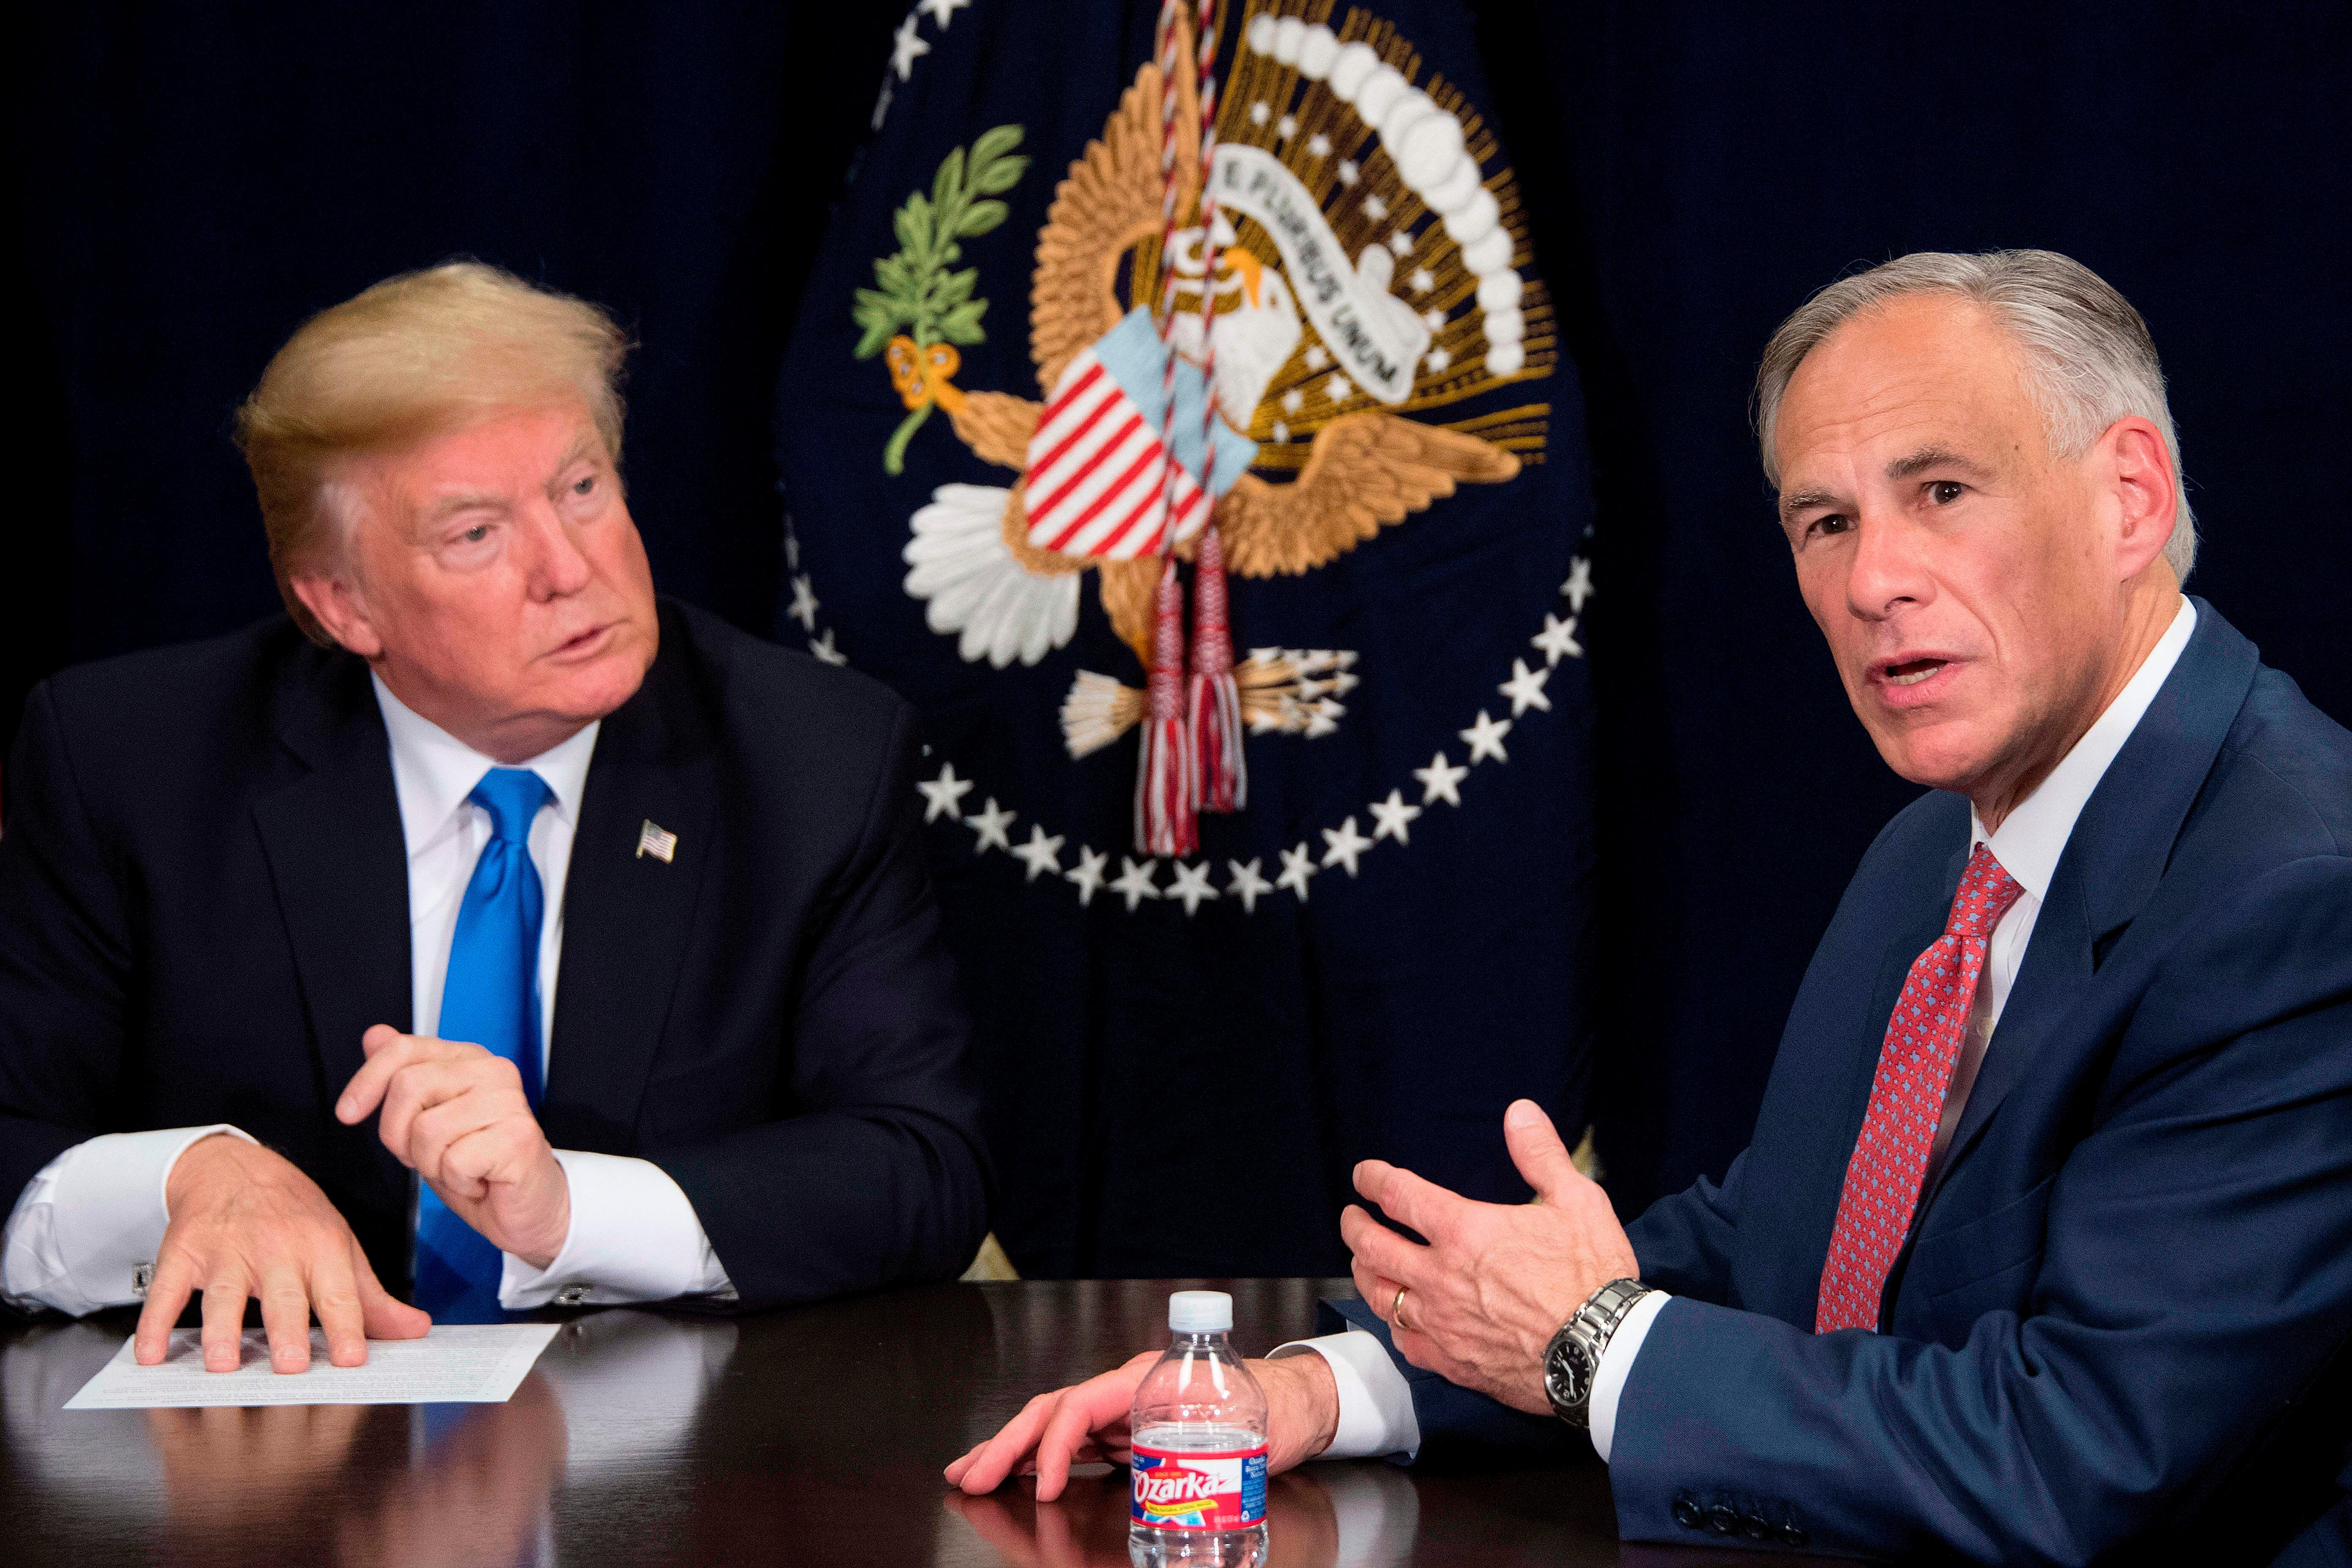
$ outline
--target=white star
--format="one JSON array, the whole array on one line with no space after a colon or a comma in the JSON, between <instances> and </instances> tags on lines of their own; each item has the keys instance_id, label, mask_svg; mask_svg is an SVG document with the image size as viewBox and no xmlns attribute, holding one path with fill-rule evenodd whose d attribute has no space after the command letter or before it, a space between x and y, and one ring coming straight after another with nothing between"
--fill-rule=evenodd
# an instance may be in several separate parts
<instances>
[{"instance_id":1,"label":"white star","mask_svg":"<svg viewBox=\"0 0 2352 1568\"><path fill-rule=\"evenodd\" d=\"M1391 234L1387 242L1390 249L1400 258L1409 256L1414 248L1415 239L1409 232L1400 230Z\"/></svg>"},{"instance_id":2,"label":"white star","mask_svg":"<svg viewBox=\"0 0 2352 1568\"><path fill-rule=\"evenodd\" d=\"M1065 879L1077 885L1082 907L1090 904L1091 899L1103 884L1108 855L1098 853L1081 844L1079 847L1079 865L1063 874Z\"/></svg>"},{"instance_id":3,"label":"white star","mask_svg":"<svg viewBox=\"0 0 2352 1568\"><path fill-rule=\"evenodd\" d=\"M1123 875L1108 883L1111 890L1124 894L1128 910L1132 913L1142 898L1158 899L1163 895L1154 883L1157 861L1150 858L1139 863L1129 858L1122 856Z\"/></svg>"},{"instance_id":4,"label":"white star","mask_svg":"<svg viewBox=\"0 0 2352 1568\"><path fill-rule=\"evenodd\" d=\"M1294 387L1285 394L1281 400L1281 406L1286 414L1297 415L1304 405L1305 398L1304 394ZM1310 355L1318 351L1310 350Z\"/></svg>"},{"instance_id":5,"label":"white star","mask_svg":"<svg viewBox=\"0 0 2352 1568\"><path fill-rule=\"evenodd\" d=\"M1271 441L1276 444L1284 444L1289 440L1289 429L1285 422L1277 420L1271 425L1269 433Z\"/></svg>"},{"instance_id":6,"label":"white star","mask_svg":"<svg viewBox=\"0 0 2352 1568\"><path fill-rule=\"evenodd\" d=\"M1512 727L1511 721L1494 721L1481 709L1473 726L1459 732L1461 737L1470 747L1468 763L1473 766L1489 755L1498 762L1507 763L1507 754L1502 741Z\"/></svg>"},{"instance_id":7,"label":"white star","mask_svg":"<svg viewBox=\"0 0 2352 1568\"><path fill-rule=\"evenodd\" d=\"M1433 332L1443 330L1446 323L1446 313L1441 309L1433 308L1423 314L1422 321Z\"/></svg>"},{"instance_id":8,"label":"white star","mask_svg":"<svg viewBox=\"0 0 2352 1568\"><path fill-rule=\"evenodd\" d=\"M1422 783L1424 792L1423 801L1424 807L1441 798L1457 808L1461 803L1457 787L1469 771L1468 767L1450 765L1441 750L1434 756L1429 768L1413 770L1414 776Z\"/></svg>"},{"instance_id":9,"label":"white star","mask_svg":"<svg viewBox=\"0 0 2352 1568\"><path fill-rule=\"evenodd\" d=\"M1286 140L1296 136L1297 126L1295 117L1286 114L1277 122L1276 127L1278 138Z\"/></svg>"},{"instance_id":10,"label":"white star","mask_svg":"<svg viewBox=\"0 0 2352 1568\"><path fill-rule=\"evenodd\" d=\"M1450 365L1451 360L1450 353L1441 346L1431 350L1424 357L1424 361L1429 370L1434 373L1442 373Z\"/></svg>"},{"instance_id":11,"label":"white star","mask_svg":"<svg viewBox=\"0 0 2352 1568\"><path fill-rule=\"evenodd\" d=\"M1531 671L1521 659L1514 659L1512 679L1497 687L1498 691L1511 700L1514 720L1530 707L1550 711L1551 705L1543 689L1550 672L1550 665Z\"/></svg>"},{"instance_id":12,"label":"white star","mask_svg":"<svg viewBox=\"0 0 2352 1568\"><path fill-rule=\"evenodd\" d=\"M1393 837L1402 846L1409 844L1409 823L1423 814L1423 807L1404 802L1400 791L1392 789L1385 802L1372 803L1369 808L1376 823L1373 837Z\"/></svg>"},{"instance_id":13,"label":"white star","mask_svg":"<svg viewBox=\"0 0 2352 1568\"><path fill-rule=\"evenodd\" d=\"M892 66L901 82L910 78L913 60L929 52L931 45L917 37L918 16L910 11L895 36Z\"/></svg>"},{"instance_id":14,"label":"white star","mask_svg":"<svg viewBox=\"0 0 2352 1568\"><path fill-rule=\"evenodd\" d=\"M1330 401L1337 403L1343 401L1352 395L1355 390L1351 382L1344 375L1334 373L1327 382L1327 395Z\"/></svg>"},{"instance_id":15,"label":"white star","mask_svg":"<svg viewBox=\"0 0 2352 1568\"><path fill-rule=\"evenodd\" d=\"M1033 824L1031 835L1026 844L1010 848L1010 853L1027 867L1024 881L1033 882L1041 873L1060 871L1059 850L1066 840L1063 836L1047 836L1041 825Z\"/></svg>"},{"instance_id":16,"label":"white star","mask_svg":"<svg viewBox=\"0 0 2352 1568\"><path fill-rule=\"evenodd\" d=\"M1310 706L1307 710L1309 715L1304 733L1307 739L1318 738L1336 731L1338 719L1345 714L1344 706L1326 697Z\"/></svg>"},{"instance_id":17,"label":"white star","mask_svg":"<svg viewBox=\"0 0 2352 1568\"><path fill-rule=\"evenodd\" d=\"M1205 861L1190 868L1178 861L1172 863L1174 882L1163 896L1183 901L1187 917L1192 916L1200 900L1216 900L1221 895L1208 883L1212 867Z\"/></svg>"},{"instance_id":18,"label":"white star","mask_svg":"<svg viewBox=\"0 0 2352 1568\"><path fill-rule=\"evenodd\" d=\"M1362 214L1371 221L1378 222L1386 218L1389 212L1386 203L1376 195L1367 195L1360 203Z\"/></svg>"},{"instance_id":19,"label":"white star","mask_svg":"<svg viewBox=\"0 0 2352 1568\"><path fill-rule=\"evenodd\" d=\"M1233 860L1228 861L1231 879L1225 890L1243 900L1245 913L1253 913L1257 896L1273 889L1274 885L1263 877L1260 870L1263 858L1255 858L1246 864Z\"/></svg>"},{"instance_id":20,"label":"white star","mask_svg":"<svg viewBox=\"0 0 2352 1568\"><path fill-rule=\"evenodd\" d=\"M1283 869L1276 880L1276 886L1290 889L1303 904L1308 898L1308 879L1318 873L1312 861L1311 851L1303 841L1293 849L1282 851Z\"/></svg>"},{"instance_id":21,"label":"white star","mask_svg":"<svg viewBox=\"0 0 2352 1568\"><path fill-rule=\"evenodd\" d=\"M788 616L802 622L804 629L814 633L818 603L814 594L811 577L803 574L795 574L792 580L792 601L787 610Z\"/></svg>"},{"instance_id":22,"label":"white star","mask_svg":"<svg viewBox=\"0 0 2352 1568\"><path fill-rule=\"evenodd\" d=\"M940 816L959 815L961 797L975 786L972 780L956 778L951 763L944 763L936 780L926 783L919 781L917 787L928 802L925 817L926 824Z\"/></svg>"},{"instance_id":23,"label":"white star","mask_svg":"<svg viewBox=\"0 0 2352 1568\"><path fill-rule=\"evenodd\" d=\"M1410 276L1409 281L1411 289L1417 294L1429 292L1434 286L1433 273L1428 268L1422 268L1414 270Z\"/></svg>"},{"instance_id":24,"label":"white star","mask_svg":"<svg viewBox=\"0 0 2352 1568\"><path fill-rule=\"evenodd\" d=\"M917 9L929 12L942 31L948 28L953 12L969 5L972 0L918 0Z\"/></svg>"},{"instance_id":25,"label":"white star","mask_svg":"<svg viewBox=\"0 0 2352 1568\"><path fill-rule=\"evenodd\" d=\"M1544 629L1530 639L1534 646L1545 652L1548 669L1562 657L1581 657L1584 650L1575 637L1577 617L1573 616L1564 622L1548 613L1545 617Z\"/></svg>"},{"instance_id":26,"label":"white star","mask_svg":"<svg viewBox=\"0 0 2352 1568\"><path fill-rule=\"evenodd\" d=\"M1271 106L1265 100L1259 100L1253 103L1249 111L1249 118L1254 125L1261 127L1265 126L1272 117Z\"/></svg>"},{"instance_id":27,"label":"white star","mask_svg":"<svg viewBox=\"0 0 2352 1568\"><path fill-rule=\"evenodd\" d=\"M1561 587L1560 593L1570 599L1571 612L1580 615L1585 602L1594 592L1591 578L1591 567L1588 559L1580 555L1572 560L1570 575Z\"/></svg>"},{"instance_id":28,"label":"white star","mask_svg":"<svg viewBox=\"0 0 2352 1568\"><path fill-rule=\"evenodd\" d=\"M797 572L799 567L800 547L796 532L787 530L784 544L786 561L789 571Z\"/></svg>"},{"instance_id":29,"label":"white star","mask_svg":"<svg viewBox=\"0 0 2352 1568\"><path fill-rule=\"evenodd\" d=\"M1357 875L1359 858L1364 851L1372 846L1373 840L1363 837L1357 829L1355 817L1351 815L1345 819L1340 828L1321 830L1327 847L1322 858L1323 867L1342 863L1351 879Z\"/></svg>"},{"instance_id":30,"label":"white star","mask_svg":"<svg viewBox=\"0 0 2352 1568\"><path fill-rule=\"evenodd\" d=\"M828 627L820 635L808 639L810 653L824 663L835 666L846 666L846 658L835 645L833 628Z\"/></svg>"},{"instance_id":31,"label":"white star","mask_svg":"<svg viewBox=\"0 0 2352 1568\"><path fill-rule=\"evenodd\" d=\"M1320 371L1329 364L1329 356L1323 345L1318 342L1308 346L1303 357L1307 368L1312 371Z\"/></svg>"},{"instance_id":32,"label":"white star","mask_svg":"<svg viewBox=\"0 0 2352 1568\"><path fill-rule=\"evenodd\" d=\"M1351 160L1342 159L1336 167L1337 176L1343 184L1352 186L1357 184L1360 177L1360 172L1357 164Z\"/></svg>"},{"instance_id":33,"label":"white star","mask_svg":"<svg viewBox=\"0 0 2352 1568\"><path fill-rule=\"evenodd\" d=\"M1307 152L1310 157L1319 159L1328 154L1331 150L1331 142L1327 135L1319 132L1310 137L1307 144Z\"/></svg>"},{"instance_id":34,"label":"white star","mask_svg":"<svg viewBox=\"0 0 2352 1568\"><path fill-rule=\"evenodd\" d=\"M1007 830L1018 813L1001 809L994 797L988 797L982 813L963 819L966 825L973 828L977 836L975 853L985 853L992 847L1003 848L1009 853L1012 847Z\"/></svg>"}]
</instances>

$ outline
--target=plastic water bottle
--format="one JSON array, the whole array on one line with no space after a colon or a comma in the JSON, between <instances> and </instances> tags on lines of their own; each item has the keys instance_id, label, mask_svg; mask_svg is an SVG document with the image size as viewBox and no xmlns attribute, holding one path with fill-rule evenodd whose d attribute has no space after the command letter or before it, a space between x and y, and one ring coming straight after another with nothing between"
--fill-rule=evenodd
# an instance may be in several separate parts
<instances>
[{"instance_id":1,"label":"plastic water bottle","mask_svg":"<svg viewBox=\"0 0 2352 1568\"><path fill-rule=\"evenodd\" d=\"M1232 1300L1223 1291L1181 1291L1170 1297L1171 1347L1138 1388L1129 1416L1133 1452L1129 1551L1134 1568L1254 1568L1266 1560L1267 1403L1263 1388L1231 1346Z\"/></svg>"}]
</instances>

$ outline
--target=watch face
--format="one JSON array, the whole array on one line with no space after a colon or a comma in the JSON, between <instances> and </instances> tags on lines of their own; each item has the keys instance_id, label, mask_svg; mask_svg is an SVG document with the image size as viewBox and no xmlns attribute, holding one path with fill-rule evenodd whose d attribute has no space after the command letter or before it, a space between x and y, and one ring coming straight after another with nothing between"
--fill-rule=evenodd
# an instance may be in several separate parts
<instances>
[{"instance_id":1,"label":"watch face","mask_svg":"<svg viewBox=\"0 0 2352 1568\"><path fill-rule=\"evenodd\" d=\"M1591 1392L1591 1369L1574 1345L1563 1343L1553 1346L1547 1358L1546 1379L1548 1395L1557 1407L1575 1407L1586 1403Z\"/></svg>"}]
</instances>

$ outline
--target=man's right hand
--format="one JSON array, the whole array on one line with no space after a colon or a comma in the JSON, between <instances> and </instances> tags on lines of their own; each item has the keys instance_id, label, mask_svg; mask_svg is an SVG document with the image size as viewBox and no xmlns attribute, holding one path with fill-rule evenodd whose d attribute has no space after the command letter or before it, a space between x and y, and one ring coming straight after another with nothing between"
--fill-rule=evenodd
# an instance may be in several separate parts
<instances>
[{"instance_id":1,"label":"man's right hand","mask_svg":"<svg viewBox=\"0 0 2352 1568\"><path fill-rule=\"evenodd\" d=\"M191 1145L180 1155L166 1184L167 1226L134 1339L137 1363L153 1365L163 1360L171 1330L193 1293L202 1293L202 1341L207 1371L234 1371L238 1365L246 1300L259 1298L275 1372L299 1373L310 1367L310 1322L314 1310L326 1335L331 1364L349 1367L365 1363L367 1340L421 1338L431 1327L430 1316L385 1292L346 1222L314 1183L282 1155L239 1139L217 1133Z\"/></svg>"},{"instance_id":2,"label":"man's right hand","mask_svg":"<svg viewBox=\"0 0 2352 1568\"><path fill-rule=\"evenodd\" d=\"M1128 1418L1137 1389L1161 1354L1150 1351L1083 1383L1035 1397L997 1434L945 1468L945 1479L971 1495L990 1492L1013 1474L1035 1473L1038 1501L1051 1501L1062 1494L1073 1464L1127 1458L1131 1449ZM1253 1360L1247 1363L1268 1394L1268 1472L1277 1474L1319 1455L1334 1439L1339 1414L1337 1386L1328 1365L1320 1354L1310 1352L1277 1361Z\"/></svg>"}]
</instances>

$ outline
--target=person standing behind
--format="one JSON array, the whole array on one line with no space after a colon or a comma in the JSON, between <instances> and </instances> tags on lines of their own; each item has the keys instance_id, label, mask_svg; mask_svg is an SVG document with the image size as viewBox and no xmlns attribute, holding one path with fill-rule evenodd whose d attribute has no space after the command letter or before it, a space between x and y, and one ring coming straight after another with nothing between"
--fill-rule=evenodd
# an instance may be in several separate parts
<instances>
[{"instance_id":1,"label":"person standing behind","mask_svg":"<svg viewBox=\"0 0 2352 1568\"><path fill-rule=\"evenodd\" d=\"M336 1365L362 1362L367 1341L537 1305L673 1300L749 1308L957 1273L984 1235L988 1178L963 1059L966 1029L910 807L919 748L909 708L871 680L777 648L656 594L620 479L624 334L600 309L463 261L389 279L313 318L277 353L237 420L288 615L223 639L67 670L32 693L16 749L0 860L0 1192L10 1198L0 1289L16 1307L82 1312L144 1298L136 1353L152 1363L191 1294L201 1295L205 1365L233 1369L247 1300L257 1298L277 1370L306 1368L314 1312Z\"/></svg>"}]
</instances>

